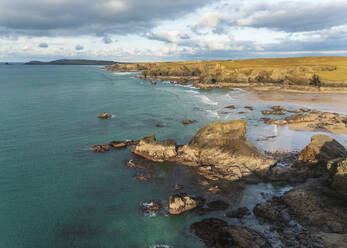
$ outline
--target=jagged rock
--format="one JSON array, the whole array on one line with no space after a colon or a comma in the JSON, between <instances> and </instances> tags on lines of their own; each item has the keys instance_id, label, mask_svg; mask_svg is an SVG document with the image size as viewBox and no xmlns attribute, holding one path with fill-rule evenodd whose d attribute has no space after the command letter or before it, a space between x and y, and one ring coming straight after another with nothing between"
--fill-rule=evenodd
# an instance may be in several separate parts
<instances>
[{"instance_id":1,"label":"jagged rock","mask_svg":"<svg viewBox=\"0 0 347 248\"><path fill-rule=\"evenodd\" d=\"M105 112L103 112L97 116L99 117L97 118L105 119L112 118L112 115Z\"/></svg>"},{"instance_id":2,"label":"jagged rock","mask_svg":"<svg viewBox=\"0 0 347 248\"><path fill-rule=\"evenodd\" d=\"M156 162L160 162L169 161L176 158L177 154L176 149L176 142L173 140L165 140L161 143L157 142L154 134L147 136L140 140L140 141L137 145L132 148L132 152L149 160Z\"/></svg>"},{"instance_id":3,"label":"jagged rock","mask_svg":"<svg viewBox=\"0 0 347 248\"><path fill-rule=\"evenodd\" d=\"M341 158L347 156L347 152L345 148L339 143L335 140L329 136L321 134L318 134L311 137L311 143L304 148L301 152L297 160L297 162L309 163L313 164L321 162L326 164L330 159Z\"/></svg>"},{"instance_id":4,"label":"jagged rock","mask_svg":"<svg viewBox=\"0 0 347 248\"><path fill-rule=\"evenodd\" d=\"M180 214L187 211L191 210L203 204L203 200L199 198L195 198L191 197L184 193L180 193L178 194L177 194L170 196L169 201L169 213L173 215Z\"/></svg>"},{"instance_id":5,"label":"jagged rock","mask_svg":"<svg viewBox=\"0 0 347 248\"><path fill-rule=\"evenodd\" d=\"M132 152L147 159L158 162L169 161L191 166L199 166L199 174L211 179L216 180L222 178L228 180L237 180L250 176L262 177L266 175L270 167L275 161L266 157L252 144L246 140L246 136L247 122L243 120L238 121L218 122L209 124L203 128L199 130L189 143L183 146L176 146L175 141L164 141L160 143L156 141L154 135L148 136L141 140L138 145L133 147Z\"/></svg>"},{"instance_id":6,"label":"jagged rock","mask_svg":"<svg viewBox=\"0 0 347 248\"><path fill-rule=\"evenodd\" d=\"M193 223L190 228L192 232L200 238L208 247L225 248L235 247L236 248L270 248L271 246L266 240L265 238L255 231L245 227L241 227L232 225L228 225L225 221L215 218L209 218L203 220L199 222Z\"/></svg>"},{"instance_id":7,"label":"jagged rock","mask_svg":"<svg viewBox=\"0 0 347 248\"><path fill-rule=\"evenodd\" d=\"M94 152L101 152L110 151L110 146L108 145L94 145L91 147Z\"/></svg>"}]
</instances>

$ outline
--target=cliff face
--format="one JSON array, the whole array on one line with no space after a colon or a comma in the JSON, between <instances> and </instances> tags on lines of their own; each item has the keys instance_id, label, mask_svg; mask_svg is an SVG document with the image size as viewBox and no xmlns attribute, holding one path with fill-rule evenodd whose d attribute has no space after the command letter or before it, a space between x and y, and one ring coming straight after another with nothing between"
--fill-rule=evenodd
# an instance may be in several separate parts
<instances>
[{"instance_id":1,"label":"cliff face","mask_svg":"<svg viewBox=\"0 0 347 248\"><path fill-rule=\"evenodd\" d=\"M347 57L318 57L316 58L271 59L261 59L237 61L208 61L186 62L158 63L119 64L108 67L109 70L124 71L141 71L144 78L157 78L177 80L184 79L191 81L196 87L219 87L236 86L232 84L245 85L277 85L290 86L292 85L322 87L328 86L333 87L347 87Z\"/></svg>"}]
</instances>

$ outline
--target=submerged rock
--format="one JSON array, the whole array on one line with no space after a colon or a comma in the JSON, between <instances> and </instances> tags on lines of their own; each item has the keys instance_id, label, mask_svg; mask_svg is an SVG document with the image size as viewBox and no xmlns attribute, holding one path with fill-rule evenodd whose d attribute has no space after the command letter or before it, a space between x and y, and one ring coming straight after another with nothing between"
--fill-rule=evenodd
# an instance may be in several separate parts
<instances>
[{"instance_id":1,"label":"submerged rock","mask_svg":"<svg viewBox=\"0 0 347 248\"><path fill-rule=\"evenodd\" d=\"M271 246L264 237L255 231L248 228L239 226L229 225L224 221L220 219L214 218L209 218L203 220L199 222L193 223L190 228L192 232L198 236L208 247L225 248L235 247L236 248L270 248Z\"/></svg>"},{"instance_id":2,"label":"submerged rock","mask_svg":"<svg viewBox=\"0 0 347 248\"><path fill-rule=\"evenodd\" d=\"M241 219L251 214L248 208L246 207L241 207L235 210L231 211L230 211L226 213L226 216L230 218L237 218Z\"/></svg>"},{"instance_id":3,"label":"submerged rock","mask_svg":"<svg viewBox=\"0 0 347 248\"><path fill-rule=\"evenodd\" d=\"M197 207L202 205L203 201L202 199L198 198L191 197L184 193L181 193L177 194L170 196L169 201L169 213L173 215L180 214L187 211L191 210Z\"/></svg>"},{"instance_id":4,"label":"submerged rock","mask_svg":"<svg viewBox=\"0 0 347 248\"><path fill-rule=\"evenodd\" d=\"M248 110L253 111L255 109L251 106L246 106L243 108L250 109Z\"/></svg>"}]
</instances>

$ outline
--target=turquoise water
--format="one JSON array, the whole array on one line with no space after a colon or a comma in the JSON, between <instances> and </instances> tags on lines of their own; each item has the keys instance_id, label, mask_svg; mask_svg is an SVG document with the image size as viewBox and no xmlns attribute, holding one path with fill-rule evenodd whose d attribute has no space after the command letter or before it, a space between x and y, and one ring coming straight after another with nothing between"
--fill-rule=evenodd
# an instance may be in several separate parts
<instances>
[{"instance_id":1,"label":"turquoise water","mask_svg":"<svg viewBox=\"0 0 347 248\"><path fill-rule=\"evenodd\" d=\"M198 177L191 168L169 164L153 164L134 157L128 149L99 154L90 150L90 145L107 143L112 140L137 139L154 132L158 139L172 138L181 144L188 142L197 130L208 122L242 118L249 120L249 139L262 149L278 147L278 142L256 142L261 138L282 132L259 121L260 113L256 111L238 114L237 111L225 110L224 106L235 103L239 109L246 105L253 105L257 110L273 105L273 103L249 100L249 93L241 90L232 91L214 90L206 91L163 83L153 86L147 81L134 78L134 74L109 72L95 66L48 66L0 65L0 247L18 248L77 247L75 248L144 247L204 247L202 243L189 232L189 224L202 218L193 213L188 213L178 216L168 216L163 214L148 216L139 209L142 203L149 200L159 200L166 204L174 183L183 184L188 193L203 194L197 185ZM290 146L284 149L297 149L304 146L310 136L301 132L291 133ZM146 169L128 168L125 163L132 158ZM113 119L101 120L95 117L103 111L113 114ZM193 119L199 121L192 125L184 126L179 122L185 119ZM142 175L150 177L150 182L137 181L136 177ZM264 190L272 191L273 187L265 184ZM299 142L293 142L295 135L302 137ZM346 136L338 136L341 141L346 142ZM248 188L246 200L251 195ZM157 124L165 126L158 129Z\"/></svg>"}]
</instances>

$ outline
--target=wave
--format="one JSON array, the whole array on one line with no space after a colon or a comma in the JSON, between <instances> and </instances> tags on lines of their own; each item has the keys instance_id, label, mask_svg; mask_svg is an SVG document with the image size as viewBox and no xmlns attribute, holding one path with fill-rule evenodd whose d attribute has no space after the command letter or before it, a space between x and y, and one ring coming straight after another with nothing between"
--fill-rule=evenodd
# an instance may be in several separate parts
<instances>
[{"instance_id":1,"label":"wave","mask_svg":"<svg viewBox=\"0 0 347 248\"><path fill-rule=\"evenodd\" d=\"M217 110L206 110L207 114L208 112L210 116L215 118L220 119L221 117Z\"/></svg>"},{"instance_id":2,"label":"wave","mask_svg":"<svg viewBox=\"0 0 347 248\"><path fill-rule=\"evenodd\" d=\"M121 75L119 76L126 75L132 75L137 73L135 72L114 72L111 74L116 75Z\"/></svg>"},{"instance_id":3,"label":"wave","mask_svg":"<svg viewBox=\"0 0 347 248\"><path fill-rule=\"evenodd\" d=\"M213 105L218 105L219 103L215 101L212 100L205 95L199 95L201 99L202 102L206 104Z\"/></svg>"}]
</instances>

